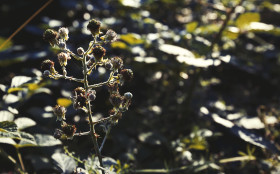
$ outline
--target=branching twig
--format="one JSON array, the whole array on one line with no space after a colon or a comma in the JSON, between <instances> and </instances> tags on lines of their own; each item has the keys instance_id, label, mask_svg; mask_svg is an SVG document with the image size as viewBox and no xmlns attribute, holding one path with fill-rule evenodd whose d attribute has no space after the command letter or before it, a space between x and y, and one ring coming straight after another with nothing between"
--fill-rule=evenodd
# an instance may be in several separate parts
<instances>
[{"instance_id":1,"label":"branching twig","mask_svg":"<svg viewBox=\"0 0 280 174\"><path fill-rule=\"evenodd\" d=\"M107 130L106 129L106 134L99 149L100 153L101 153L102 150L106 140L111 130L111 126L110 124Z\"/></svg>"}]
</instances>

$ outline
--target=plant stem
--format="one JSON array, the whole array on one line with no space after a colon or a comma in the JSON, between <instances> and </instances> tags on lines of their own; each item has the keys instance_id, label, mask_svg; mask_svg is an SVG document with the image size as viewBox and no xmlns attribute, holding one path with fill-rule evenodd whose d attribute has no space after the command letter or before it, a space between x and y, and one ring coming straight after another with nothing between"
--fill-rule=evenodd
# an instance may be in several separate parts
<instances>
[{"instance_id":1,"label":"plant stem","mask_svg":"<svg viewBox=\"0 0 280 174\"><path fill-rule=\"evenodd\" d=\"M19 151L18 147L16 147L16 150L20 164L23 172L25 173L25 169L21 155Z\"/></svg>"},{"instance_id":2,"label":"plant stem","mask_svg":"<svg viewBox=\"0 0 280 174\"><path fill-rule=\"evenodd\" d=\"M101 154L99 150L98 142L97 141L97 137L95 131L93 122L92 117L91 105L89 100L87 100L87 106L88 114L90 125L90 133L93 141L95 152L99 160L100 166L103 167L103 164ZM88 51L83 55L83 58L82 62L83 66L84 82L85 94L87 96L88 91L89 87L88 80L87 69L86 60L86 56L88 52ZM102 169L102 174L105 174L103 170Z\"/></svg>"},{"instance_id":3,"label":"plant stem","mask_svg":"<svg viewBox=\"0 0 280 174\"><path fill-rule=\"evenodd\" d=\"M100 153L101 153L102 150L106 140L109 134L111 129L111 125L109 125L109 127L107 131L106 130L106 134L99 149Z\"/></svg>"}]
</instances>

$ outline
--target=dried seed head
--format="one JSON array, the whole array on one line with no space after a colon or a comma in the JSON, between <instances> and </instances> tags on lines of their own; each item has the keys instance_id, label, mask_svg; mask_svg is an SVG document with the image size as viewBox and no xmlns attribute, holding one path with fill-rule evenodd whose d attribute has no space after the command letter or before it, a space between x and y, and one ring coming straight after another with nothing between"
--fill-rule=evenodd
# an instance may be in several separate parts
<instances>
[{"instance_id":1,"label":"dried seed head","mask_svg":"<svg viewBox=\"0 0 280 174\"><path fill-rule=\"evenodd\" d=\"M67 60L70 60L71 58L69 54L62 52L57 55L58 59L59 62L61 66L66 66L67 64Z\"/></svg>"},{"instance_id":2,"label":"dried seed head","mask_svg":"<svg viewBox=\"0 0 280 174\"><path fill-rule=\"evenodd\" d=\"M90 20L87 26L87 29L91 32L93 36L100 34L100 32L101 22L97 20L93 19L91 20Z\"/></svg>"},{"instance_id":3,"label":"dried seed head","mask_svg":"<svg viewBox=\"0 0 280 174\"><path fill-rule=\"evenodd\" d=\"M85 95L85 89L81 87L78 87L74 89L74 92L78 95Z\"/></svg>"},{"instance_id":4,"label":"dried seed head","mask_svg":"<svg viewBox=\"0 0 280 174\"><path fill-rule=\"evenodd\" d=\"M57 106L53 107L53 111L56 116L57 116L57 121L60 121L65 120L66 108L64 106L56 105Z\"/></svg>"},{"instance_id":5,"label":"dried seed head","mask_svg":"<svg viewBox=\"0 0 280 174\"><path fill-rule=\"evenodd\" d=\"M106 49L99 45L95 46L93 49L92 47L92 52L94 56L96 61L98 62L102 61L104 56L105 56L106 52Z\"/></svg>"},{"instance_id":6,"label":"dried seed head","mask_svg":"<svg viewBox=\"0 0 280 174\"><path fill-rule=\"evenodd\" d=\"M73 103L73 107L76 109L81 109L85 107L86 107L87 99L85 95L85 91L84 88L80 87L79 87L74 90Z\"/></svg>"},{"instance_id":7,"label":"dried seed head","mask_svg":"<svg viewBox=\"0 0 280 174\"><path fill-rule=\"evenodd\" d=\"M117 82L116 82L112 84L108 84L108 86L110 94L119 93L119 87Z\"/></svg>"},{"instance_id":8,"label":"dried seed head","mask_svg":"<svg viewBox=\"0 0 280 174\"><path fill-rule=\"evenodd\" d=\"M109 99L111 103L113 106L118 108L121 104L123 101L123 97L119 94L112 94Z\"/></svg>"},{"instance_id":9,"label":"dried seed head","mask_svg":"<svg viewBox=\"0 0 280 174\"><path fill-rule=\"evenodd\" d=\"M123 60L119 57L113 57L112 59L111 57L111 62L113 66L114 71L115 70L122 69L123 65Z\"/></svg>"},{"instance_id":10,"label":"dried seed head","mask_svg":"<svg viewBox=\"0 0 280 174\"><path fill-rule=\"evenodd\" d=\"M50 71L51 74L57 74L57 73L54 68L54 62L48 59L46 60L44 60L41 65L41 68L43 72L47 70Z\"/></svg>"},{"instance_id":11,"label":"dried seed head","mask_svg":"<svg viewBox=\"0 0 280 174\"><path fill-rule=\"evenodd\" d=\"M121 79L125 81L131 81L133 77L133 71L130 69L122 69L120 73L121 75Z\"/></svg>"},{"instance_id":12,"label":"dried seed head","mask_svg":"<svg viewBox=\"0 0 280 174\"><path fill-rule=\"evenodd\" d=\"M76 131L76 126L74 125L69 124L65 123L62 125L62 130L64 134L65 134L68 139L74 138L73 137Z\"/></svg>"},{"instance_id":13,"label":"dried seed head","mask_svg":"<svg viewBox=\"0 0 280 174\"><path fill-rule=\"evenodd\" d=\"M58 30L58 31L60 38L67 41L69 37L68 36L69 32L68 28L62 27Z\"/></svg>"},{"instance_id":14,"label":"dried seed head","mask_svg":"<svg viewBox=\"0 0 280 174\"><path fill-rule=\"evenodd\" d=\"M133 96L132 93L128 92L127 91L124 95L124 98L128 100L131 100Z\"/></svg>"},{"instance_id":15,"label":"dried seed head","mask_svg":"<svg viewBox=\"0 0 280 174\"><path fill-rule=\"evenodd\" d=\"M48 42L49 42L52 47L53 47L53 46L58 44L58 34L55 30L49 29L47 29L44 33L43 35L43 39Z\"/></svg>"},{"instance_id":16,"label":"dried seed head","mask_svg":"<svg viewBox=\"0 0 280 174\"><path fill-rule=\"evenodd\" d=\"M80 46L77 50L77 52L79 55L83 55L84 53L84 49L81 47Z\"/></svg>"},{"instance_id":17,"label":"dried seed head","mask_svg":"<svg viewBox=\"0 0 280 174\"><path fill-rule=\"evenodd\" d=\"M110 29L106 32L106 33L104 37L105 39L105 41L110 42L115 42L117 40L118 36L116 32Z\"/></svg>"}]
</instances>

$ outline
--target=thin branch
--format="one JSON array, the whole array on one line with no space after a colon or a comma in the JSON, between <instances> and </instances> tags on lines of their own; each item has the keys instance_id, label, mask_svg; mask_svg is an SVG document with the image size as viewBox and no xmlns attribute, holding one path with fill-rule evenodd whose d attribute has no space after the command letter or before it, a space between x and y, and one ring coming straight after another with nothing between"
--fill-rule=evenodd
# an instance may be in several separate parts
<instances>
[{"instance_id":1,"label":"thin branch","mask_svg":"<svg viewBox=\"0 0 280 174\"><path fill-rule=\"evenodd\" d=\"M82 61L83 59L83 58L77 55L68 49L63 49L63 51L66 51L68 53L77 60Z\"/></svg>"},{"instance_id":2,"label":"thin branch","mask_svg":"<svg viewBox=\"0 0 280 174\"><path fill-rule=\"evenodd\" d=\"M79 79L72 77L68 76L64 75L66 76L60 74L56 74L51 76L50 77L50 78L59 79L64 79L77 82L82 83L84 83L84 79Z\"/></svg>"},{"instance_id":3,"label":"thin branch","mask_svg":"<svg viewBox=\"0 0 280 174\"><path fill-rule=\"evenodd\" d=\"M74 136L79 136L90 135L90 131L85 132L75 133Z\"/></svg>"},{"instance_id":4,"label":"thin branch","mask_svg":"<svg viewBox=\"0 0 280 174\"><path fill-rule=\"evenodd\" d=\"M20 162L21 167L23 172L25 173L25 169L23 161L20 153L18 148L16 146L16 150L18 157L18 158Z\"/></svg>"},{"instance_id":5,"label":"thin branch","mask_svg":"<svg viewBox=\"0 0 280 174\"><path fill-rule=\"evenodd\" d=\"M99 149L100 152L100 154L102 150L106 140L111 130L111 125L109 125L108 130L107 128L106 134Z\"/></svg>"},{"instance_id":6,"label":"thin branch","mask_svg":"<svg viewBox=\"0 0 280 174\"><path fill-rule=\"evenodd\" d=\"M4 47L13 37L27 25L31 20L35 17L44 9L54 0L49 0L40 8L30 17L13 33L10 35L8 39L6 39L4 43L0 45L0 49Z\"/></svg>"},{"instance_id":7,"label":"thin branch","mask_svg":"<svg viewBox=\"0 0 280 174\"><path fill-rule=\"evenodd\" d=\"M102 87L100 86L107 85L111 82L112 78L115 78L113 76L115 72L113 70L110 74L110 76L107 81L92 85L89 85L89 87L90 89L95 88Z\"/></svg>"}]
</instances>

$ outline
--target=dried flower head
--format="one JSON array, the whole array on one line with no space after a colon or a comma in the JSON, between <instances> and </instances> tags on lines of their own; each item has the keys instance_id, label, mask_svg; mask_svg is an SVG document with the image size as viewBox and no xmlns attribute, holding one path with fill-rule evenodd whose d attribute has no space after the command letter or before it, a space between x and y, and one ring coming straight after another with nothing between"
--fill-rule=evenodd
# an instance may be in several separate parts
<instances>
[{"instance_id":1,"label":"dried flower head","mask_svg":"<svg viewBox=\"0 0 280 174\"><path fill-rule=\"evenodd\" d=\"M65 120L66 108L64 106L56 105L57 106L53 107L53 111L56 116L57 116L57 119L55 120L60 121Z\"/></svg>"},{"instance_id":2,"label":"dried flower head","mask_svg":"<svg viewBox=\"0 0 280 174\"><path fill-rule=\"evenodd\" d=\"M131 81L133 78L133 71L130 69L122 69L120 73L121 75L121 81Z\"/></svg>"},{"instance_id":3,"label":"dried flower head","mask_svg":"<svg viewBox=\"0 0 280 174\"><path fill-rule=\"evenodd\" d=\"M55 129L54 136L54 138L58 139L62 139L61 138L63 134L62 130L58 129Z\"/></svg>"},{"instance_id":4,"label":"dried flower head","mask_svg":"<svg viewBox=\"0 0 280 174\"><path fill-rule=\"evenodd\" d=\"M116 70L124 68L123 67L123 60L119 57L113 57L112 59L111 57L111 62L113 66L113 69Z\"/></svg>"},{"instance_id":5,"label":"dried flower head","mask_svg":"<svg viewBox=\"0 0 280 174\"><path fill-rule=\"evenodd\" d=\"M85 97L85 92L84 88L80 87L79 87L74 90L73 103L73 107L76 109L81 109L85 107L86 107L87 99L86 95Z\"/></svg>"},{"instance_id":6,"label":"dried flower head","mask_svg":"<svg viewBox=\"0 0 280 174\"><path fill-rule=\"evenodd\" d=\"M64 122L62 126L61 129L62 127L62 132L65 134L68 139L74 138L73 137L76 131L76 126L74 125L69 124L65 123Z\"/></svg>"},{"instance_id":7,"label":"dried flower head","mask_svg":"<svg viewBox=\"0 0 280 174\"><path fill-rule=\"evenodd\" d=\"M68 36L69 32L68 28L62 27L58 30L58 31L60 38L67 41L69 37Z\"/></svg>"},{"instance_id":8,"label":"dried flower head","mask_svg":"<svg viewBox=\"0 0 280 174\"><path fill-rule=\"evenodd\" d=\"M43 39L48 42L49 42L52 47L58 44L58 38L59 34L54 30L50 29L48 29L44 32L43 37Z\"/></svg>"},{"instance_id":9,"label":"dried flower head","mask_svg":"<svg viewBox=\"0 0 280 174\"><path fill-rule=\"evenodd\" d=\"M61 66L66 66L67 65L67 61L71 59L70 55L66 53L62 52L57 55L58 59L59 62Z\"/></svg>"},{"instance_id":10,"label":"dried flower head","mask_svg":"<svg viewBox=\"0 0 280 174\"><path fill-rule=\"evenodd\" d=\"M111 103L113 106L118 108L121 104L123 102L123 98L120 94L116 93L115 94L111 94L110 98L109 99Z\"/></svg>"},{"instance_id":11,"label":"dried flower head","mask_svg":"<svg viewBox=\"0 0 280 174\"><path fill-rule=\"evenodd\" d=\"M44 60L41 65L41 67L42 71L46 71L46 70L50 71L51 74L57 74L57 73L54 67L54 62L48 59L46 60Z\"/></svg>"},{"instance_id":12,"label":"dried flower head","mask_svg":"<svg viewBox=\"0 0 280 174\"><path fill-rule=\"evenodd\" d=\"M104 40L108 42L112 42L111 43L116 41L118 38L118 36L116 32L111 29L109 29L103 37Z\"/></svg>"},{"instance_id":13,"label":"dried flower head","mask_svg":"<svg viewBox=\"0 0 280 174\"><path fill-rule=\"evenodd\" d=\"M102 61L104 56L105 56L106 52L106 49L99 45L96 46L91 49L93 50L91 50L95 58L96 62L98 62Z\"/></svg>"},{"instance_id":14,"label":"dried flower head","mask_svg":"<svg viewBox=\"0 0 280 174\"><path fill-rule=\"evenodd\" d=\"M115 83L109 84L108 83L108 87L110 94L119 93L119 85L116 81Z\"/></svg>"},{"instance_id":15,"label":"dried flower head","mask_svg":"<svg viewBox=\"0 0 280 174\"><path fill-rule=\"evenodd\" d=\"M91 32L93 36L100 34L100 32L101 22L97 20L93 19L91 20L90 20L87 26L87 29Z\"/></svg>"}]
</instances>

